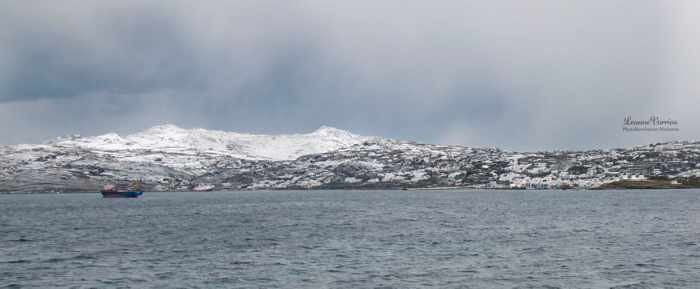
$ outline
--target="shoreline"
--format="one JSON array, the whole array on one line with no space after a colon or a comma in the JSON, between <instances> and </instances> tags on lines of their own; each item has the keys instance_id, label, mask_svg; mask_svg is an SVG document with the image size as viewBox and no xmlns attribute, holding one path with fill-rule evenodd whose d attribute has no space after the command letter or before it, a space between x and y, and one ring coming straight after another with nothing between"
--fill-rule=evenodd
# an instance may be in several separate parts
<instances>
[{"instance_id":1,"label":"shoreline","mask_svg":"<svg viewBox=\"0 0 700 289\"><path fill-rule=\"evenodd\" d=\"M281 191L319 191L323 190L332 191L375 191L379 190L396 191L601 191L605 190L614 191L629 191L652 190L687 190L700 189L700 187L686 186L660 187L645 186L633 187L619 187L613 186L605 187L600 187L591 188L545 189L521 189L499 188L485 188L463 187L435 187L413 188L398 188L394 187L380 188L309 188L305 189L299 188L267 189L229 189L201 191L189 190L159 191L145 191L145 193L167 193L188 192L195 193L218 192L250 192ZM82 194L99 194L99 190L93 191L82 190L84 191L68 191L64 192L50 191L1 191L0 195L41 195Z\"/></svg>"}]
</instances>

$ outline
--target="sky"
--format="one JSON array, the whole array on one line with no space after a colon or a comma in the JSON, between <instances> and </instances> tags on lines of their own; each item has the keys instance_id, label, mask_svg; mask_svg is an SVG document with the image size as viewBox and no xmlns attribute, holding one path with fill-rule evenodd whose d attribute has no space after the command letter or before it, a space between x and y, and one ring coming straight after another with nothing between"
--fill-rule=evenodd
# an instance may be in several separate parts
<instances>
[{"instance_id":1,"label":"sky","mask_svg":"<svg viewBox=\"0 0 700 289\"><path fill-rule=\"evenodd\" d=\"M421 1L408 0L356 1L299 0L295 1L123 1L0 1L0 144L38 143L68 134L96 135L111 132L127 134L168 122L182 127L271 134L311 132L323 124L357 133L430 143L488 146L519 150L614 148L670 140L700 140L700 34L697 30L700 12L698 1L594 0L577 1L521 0L472 1L468 0ZM678 132L622 132L623 118L646 119L653 115L678 121Z\"/></svg>"}]
</instances>

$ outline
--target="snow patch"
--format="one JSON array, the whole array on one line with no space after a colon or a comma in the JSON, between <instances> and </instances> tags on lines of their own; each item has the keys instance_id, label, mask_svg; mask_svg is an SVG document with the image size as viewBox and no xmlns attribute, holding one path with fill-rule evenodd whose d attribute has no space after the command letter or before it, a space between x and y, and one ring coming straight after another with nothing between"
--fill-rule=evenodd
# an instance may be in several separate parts
<instances>
[{"instance_id":1,"label":"snow patch","mask_svg":"<svg viewBox=\"0 0 700 289\"><path fill-rule=\"evenodd\" d=\"M141 132L122 137L115 133L110 133L93 137L82 137L56 140L53 144L62 147L74 147L93 151L114 152L122 152L134 150L192 155L204 154L228 156L244 159L257 160L293 160L303 155L323 153L348 147L363 142L371 138L356 135L346 131L326 126L322 126L311 133L303 134L269 135L249 134L201 129L184 129L171 124L166 124L153 127Z\"/></svg>"}]
</instances>

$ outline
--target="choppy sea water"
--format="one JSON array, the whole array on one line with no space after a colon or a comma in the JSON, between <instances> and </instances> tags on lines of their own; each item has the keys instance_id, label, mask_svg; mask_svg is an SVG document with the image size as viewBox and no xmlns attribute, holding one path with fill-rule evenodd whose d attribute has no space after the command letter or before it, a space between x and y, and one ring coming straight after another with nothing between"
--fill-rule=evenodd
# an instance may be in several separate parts
<instances>
[{"instance_id":1,"label":"choppy sea water","mask_svg":"<svg viewBox=\"0 0 700 289\"><path fill-rule=\"evenodd\" d=\"M671 191L310 191L147 193L140 199L103 199L97 194L31 195L0 195L0 288L66 287L179 288L690 288L700 288L700 190L675 190Z\"/></svg>"}]
</instances>

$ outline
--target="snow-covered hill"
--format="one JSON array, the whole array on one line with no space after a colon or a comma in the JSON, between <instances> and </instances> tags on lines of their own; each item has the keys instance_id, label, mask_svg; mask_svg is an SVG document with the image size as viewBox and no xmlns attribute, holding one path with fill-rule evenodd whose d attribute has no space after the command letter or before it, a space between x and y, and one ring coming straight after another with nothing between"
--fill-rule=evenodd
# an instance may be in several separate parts
<instances>
[{"instance_id":1,"label":"snow-covered hill","mask_svg":"<svg viewBox=\"0 0 700 289\"><path fill-rule=\"evenodd\" d=\"M79 148L87 150L109 153L136 151L146 151L150 154L157 153L180 154L191 155L200 154L219 155L251 160L292 160L304 155L322 153L347 147L363 142L372 138L356 135L333 127L323 126L313 132L305 134L273 135L250 134L200 129L184 129L170 124L153 127L144 131L123 137L115 133L110 133L93 137L76 137L58 139L50 144L65 148Z\"/></svg>"},{"instance_id":2,"label":"snow-covered hill","mask_svg":"<svg viewBox=\"0 0 700 289\"><path fill-rule=\"evenodd\" d=\"M147 191L229 190L252 189L359 188L457 187L496 188L592 188L613 182L650 178L677 187L700 186L700 142L675 142L612 150L533 152L513 152L490 148L474 148L426 144L355 135L346 131L324 126L309 134L262 135L180 128L172 125L163 125L123 137L113 133L92 137L76 137L63 138L41 145L0 146L0 192L95 191L107 183L125 183L137 179L143 180Z\"/></svg>"}]
</instances>

